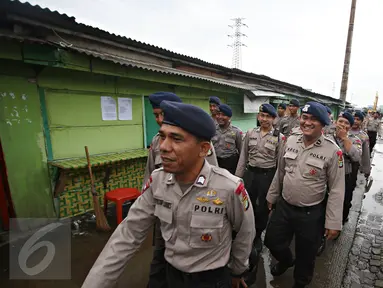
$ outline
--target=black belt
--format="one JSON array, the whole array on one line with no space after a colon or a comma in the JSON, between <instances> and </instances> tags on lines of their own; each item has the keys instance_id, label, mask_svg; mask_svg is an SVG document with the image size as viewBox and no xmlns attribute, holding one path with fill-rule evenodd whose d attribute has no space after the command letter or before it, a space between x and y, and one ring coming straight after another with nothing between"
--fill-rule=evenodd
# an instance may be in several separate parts
<instances>
[{"instance_id":1,"label":"black belt","mask_svg":"<svg viewBox=\"0 0 383 288\"><path fill-rule=\"evenodd\" d=\"M175 270L179 273L185 275L183 276L192 279L210 281L213 279L222 278L222 275L229 272L227 267L221 267L216 269L203 271L191 273L184 272L180 270L179 270L173 266L171 264L167 263L171 268Z\"/></svg>"},{"instance_id":2,"label":"black belt","mask_svg":"<svg viewBox=\"0 0 383 288\"><path fill-rule=\"evenodd\" d=\"M294 209L294 210L307 212L318 209L319 208L323 208L323 204L322 204L325 199L324 197L323 201L319 203L315 205L309 206L296 206L289 203L282 197L281 196L282 201L288 206Z\"/></svg>"},{"instance_id":3,"label":"black belt","mask_svg":"<svg viewBox=\"0 0 383 288\"><path fill-rule=\"evenodd\" d=\"M249 170L256 173L265 173L272 172L276 170L276 167L266 168L255 167L248 165L247 168Z\"/></svg>"}]
</instances>

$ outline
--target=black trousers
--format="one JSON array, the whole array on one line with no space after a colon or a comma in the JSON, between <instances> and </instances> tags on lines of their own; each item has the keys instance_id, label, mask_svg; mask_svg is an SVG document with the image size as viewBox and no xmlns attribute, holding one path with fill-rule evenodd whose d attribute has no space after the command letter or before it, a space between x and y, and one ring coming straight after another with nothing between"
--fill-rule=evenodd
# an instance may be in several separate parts
<instances>
[{"instance_id":1,"label":"black trousers","mask_svg":"<svg viewBox=\"0 0 383 288\"><path fill-rule=\"evenodd\" d=\"M272 214L266 231L265 240L265 244L269 249L274 258L283 265L289 266L293 260L293 256L289 247L293 237L295 234L295 257L296 255L294 275L295 282L300 285L308 285L311 281L313 276L317 251L319 247L322 236L325 213L325 208L323 203L309 207L299 207L293 206L288 203L282 198L277 203L276 208Z\"/></svg>"},{"instance_id":2,"label":"black trousers","mask_svg":"<svg viewBox=\"0 0 383 288\"><path fill-rule=\"evenodd\" d=\"M160 226L160 222L157 217L154 229L153 240L154 244L154 248L153 257L152 261L150 265L149 281L147 287L148 288L168 288L167 282L166 273L166 261L164 256L165 250L165 244L161 234Z\"/></svg>"},{"instance_id":3,"label":"black trousers","mask_svg":"<svg viewBox=\"0 0 383 288\"><path fill-rule=\"evenodd\" d=\"M238 154L225 158L221 158L217 157L217 161L220 168L223 168L227 170L232 174L234 175L236 170L239 159L239 155Z\"/></svg>"},{"instance_id":4,"label":"black trousers","mask_svg":"<svg viewBox=\"0 0 383 288\"><path fill-rule=\"evenodd\" d=\"M378 132L372 131L368 131L367 133L369 137L370 150L370 154L371 156L374 147L376 143L377 133Z\"/></svg>"},{"instance_id":5,"label":"black trousers","mask_svg":"<svg viewBox=\"0 0 383 288\"><path fill-rule=\"evenodd\" d=\"M268 191L272 181L275 174L276 168L260 168L248 166L243 179L244 179L245 187L248 193L253 206L255 220L257 233L257 237L265 230L267 225L269 214L266 198Z\"/></svg>"},{"instance_id":6,"label":"black trousers","mask_svg":"<svg viewBox=\"0 0 383 288\"><path fill-rule=\"evenodd\" d=\"M353 198L353 192L355 188L354 182L356 183L356 178L355 181L354 181L353 177L357 177L357 175L353 175L353 173L350 173L345 175L345 192L343 208L343 222L345 222L348 217L350 209L351 209L352 205L351 203Z\"/></svg>"},{"instance_id":7,"label":"black trousers","mask_svg":"<svg viewBox=\"0 0 383 288\"><path fill-rule=\"evenodd\" d=\"M167 263L166 268L166 275L168 283L168 288L231 288L231 277L229 269L225 267L219 268L217 269L194 273L186 273L179 270ZM165 277L165 274L162 276Z\"/></svg>"}]
</instances>

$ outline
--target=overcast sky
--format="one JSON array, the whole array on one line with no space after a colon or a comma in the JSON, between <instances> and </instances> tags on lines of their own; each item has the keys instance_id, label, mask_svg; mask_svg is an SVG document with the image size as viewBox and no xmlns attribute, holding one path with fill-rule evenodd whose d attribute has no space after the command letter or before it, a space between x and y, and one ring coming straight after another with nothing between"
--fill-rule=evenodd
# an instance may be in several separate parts
<instances>
[{"instance_id":1,"label":"overcast sky","mask_svg":"<svg viewBox=\"0 0 383 288\"><path fill-rule=\"evenodd\" d=\"M232 41L226 36L232 32L228 26L232 18L243 17L245 23L250 27L241 29L248 37L243 39L247 47L242 49L242 70L265 75L309 89L319 93L339 98L350 10L351 0L177 0L29 0L30 4L36 4L76 17L77 21L118 34L184 54L202 59L209 62L231 67L232 61L232 49L226 46ZM359 0L357 5L347 100L359 105L372 105L378 90L381 96L379 104L383 104L383 74L381 70L383 66L383 0Z\"/></svg>"}]
</instances>

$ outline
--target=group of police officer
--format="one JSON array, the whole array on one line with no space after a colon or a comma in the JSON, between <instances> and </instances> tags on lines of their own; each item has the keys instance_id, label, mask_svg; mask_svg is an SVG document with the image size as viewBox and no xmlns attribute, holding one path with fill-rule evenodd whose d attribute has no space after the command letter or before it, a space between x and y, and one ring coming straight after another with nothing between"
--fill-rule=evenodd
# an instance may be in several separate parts
<instances>
[{"instance_id":1,"label":"group of police officer","mask_svg":"<svg viewBox=\"0 0 383 288\"><path fill-rule=\"evenodd\" d=\"M249 129L245 134L231 123L232 109L213 95L209 100L211 116L197 106L183 103L177 95L167 92L157 92L148 97L160 130L151 143L144 179L142 194L130 208L128 215L113 233L85 280L83 287L113 287L129 261L145 239L148 232L154 223L154 252L150 270L148 288L184 287L203 288L234 288L247 287L245 280L249 272L256 273L257 257L251 257L262 250L262 232L266 230L264 243L278 262L270 270L275 277L281 275L289 268L294 266L294 287L306 287L311 281L318 251L326 239L336 239L347 219L359 169L368 176L370 172L370 148L368 143L373 141L363 130L364 114L357 112L353 115L350 111L343 111L336 122L331 123L331 110L318 102L309 102L303 106L299 117L300 102L294 99L288 105L289 115L284 116L287 106L280 103L278 111L269 103L262 104L257 117L260 127ZM295 235L295 260L289 247Z\"/></svg>"}]
</instances>

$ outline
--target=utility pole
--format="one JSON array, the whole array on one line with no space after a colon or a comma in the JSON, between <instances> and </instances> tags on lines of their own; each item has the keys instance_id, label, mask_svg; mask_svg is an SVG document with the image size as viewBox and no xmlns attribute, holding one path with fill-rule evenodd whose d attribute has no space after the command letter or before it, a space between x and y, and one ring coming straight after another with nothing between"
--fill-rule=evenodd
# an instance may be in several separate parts
<instances>
[{"instance_id":1,"label":"utility pole","mask_svg":"<svg viewBox=\"0 0 383 288\"><path fill-rule=\"evenodd\" d=\"M356 5L357 0L352 0L350 16L348 34L346 47L344 63L342 78L341 88L340 93L340 98L343 102L344 104L346 101L347 90L348 82L349 70L351 53L354 24L355 17Z\"/></svg>"},{"instance_id":2,"label":"utility pole","mask_svg":"<svg viewBox=\"0 0 383 288\"><path fill-rule=\"evenodd\" d=\"M227 25L231 28L234 29L234 33L227 36L233 39L233 40L232 44L227 46L234 48L233 49L232 68L241 69L241 47L246 45L242 43L241 38L243 37L247 37L247 35L243 34L241 31L242 26L249 27L242 21L246 18L235 18L230 20L234 22L234 24L232 25Z\"/></svg>"}]
</instances>

